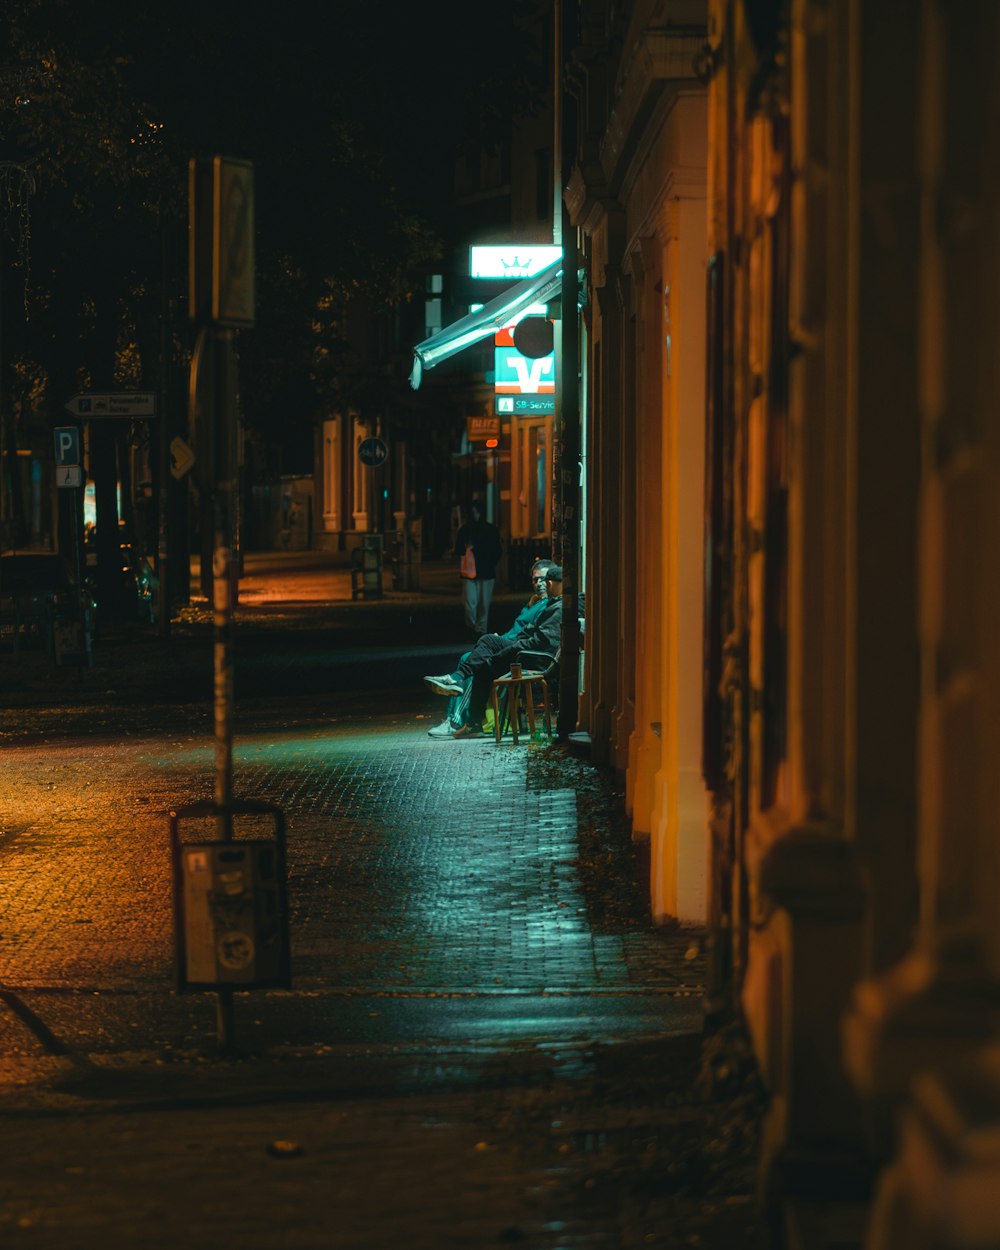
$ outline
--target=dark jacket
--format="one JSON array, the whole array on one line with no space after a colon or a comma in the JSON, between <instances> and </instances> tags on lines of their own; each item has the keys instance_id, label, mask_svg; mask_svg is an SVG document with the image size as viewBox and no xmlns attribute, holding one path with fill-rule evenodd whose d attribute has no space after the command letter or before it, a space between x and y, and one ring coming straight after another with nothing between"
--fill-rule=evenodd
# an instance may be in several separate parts
<instances>
[{"instance_id":1,"label":"dark jacket","mask_svg":"<svg viewBox=\"0 0 1000 1250\"><path fill-rule=\"evenodd\" d=\"M561 633L562 597L544 599L523 610L511 631L503 638L509 638L510 642L520 650L531 650L555 656L560 648ZM517 624L526 617L519 630Z\"/></svg>"},{"instance_id":2,"label":"dark jacket","mask_svg":"<svg viewBox=\"0 0 1000 1250\"><path fill-rule=\"evenodd\" d=\"M522 631L528 628L529 624L544 611L548 602L544 595L524 605L511 627L499 637L506 642L514 642Z\"/></svg>"},{"instance_id":3,"label":"dark jacket","mask_svg":"<svg viewBox=\"0 0 1000 1250\"><path fill-rule=\"evenodd\" d=\"M485 520L476 521L472 520L462 525L456 534L455 550L459 558L470 545L473 549L476 565L476 580L495 580L497 564L502 553L502 545L498 528Z\"/></svg>"}]
</instances>

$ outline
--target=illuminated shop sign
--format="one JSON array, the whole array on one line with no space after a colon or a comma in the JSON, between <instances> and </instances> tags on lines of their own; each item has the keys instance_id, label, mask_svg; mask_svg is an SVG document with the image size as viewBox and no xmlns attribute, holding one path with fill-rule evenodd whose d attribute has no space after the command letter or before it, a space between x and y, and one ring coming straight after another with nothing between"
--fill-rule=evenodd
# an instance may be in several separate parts
<instances>
[{"instance_id":1,"label":"illuminated shop sign","mask_svg":"<svg viewBox=\"0 0 1000 1250\"><path fill-rule=\"evenodd\" d=\"M527 358L512 347L495 347L495 393L500 394L526 394L555 393L555 361L554 354L538 359Z\"/></svg>"},{"instance_id":2,"label":"illuminated shop sign","mask_svg":"<svg viewBox=\"0 0 1000 1250\"><path fill-rule=\"evenodd\" d=\"M501 279L506 278L513 280L533 277L561 257L561 247L543 244L506 244L504 245L476 246L470 248L470 276L477 278Z\"/></svg>"},{"instance_id":3,"label":"illuminated shop sign","mask_svg":"<svg viewBox=\"0 0 1000 1250\"><path fill-rule=\"evenodd\" d=\"M509 394L518 395L552 394L555 389L555 353L540 358L529 358L518 351L514 344L513 333L516 326L524 315L545 315L545 306L534 305L495 333L494 367L495 371L494 390L497 395Z\"/></svg>"},{"instance_id":4,"label":"illuminated shop sign","mask_svg":"<svg viewBox=\"0 0 1000 1250\"><path fill-rule=\"evenodd\" d=\"M554 395L520 395L506 394L496 396L496 409L497 413L525 416L550 415L554 414Z\"/></svg>"},{"instance_id":5,"label":"illuminated shop sign","mask_svg":"<svg viewBox=\"0 0 1000 1250\"><path fill-rule=\"evenodd\" d=\"M467 437L470 442L499 438L501 432L499 416L467 416Z\"/></svg>"}]
</instances>

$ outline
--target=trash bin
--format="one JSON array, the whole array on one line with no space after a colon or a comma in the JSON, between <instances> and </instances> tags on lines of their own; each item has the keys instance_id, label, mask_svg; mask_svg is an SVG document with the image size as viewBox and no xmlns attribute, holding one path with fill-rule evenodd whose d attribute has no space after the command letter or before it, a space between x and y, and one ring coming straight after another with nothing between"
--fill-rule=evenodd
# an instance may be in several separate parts
<instances>
[{"instance_id":1,"label":"trash bin","mask_svg":"<svg viewBox=\"0 0 1000 1250\"><path fill-rule=\"evenodd\" d=\"M390 539L390 559L392 575L392 585L394 590L412 590L419 588L419 570L421 550L421 520L418 518L408 522L404 512L395 512L394 517L396 528Z\"/></svg>"},{"instance_id":2,"label":"trash bin","mask_svg":"<svg viewBox=\"0 0 1000 1250\"><path fill-rule=\"evenodd\" d=\"M352 599L374 599L383 597L383 538L381 534L363 534L360 545L351 552L351 565Z\"/></svg>"},{"instance_id":3,"label":"trash bin","mask_svg":"<svg viewBox=\"0 0 1000 1250\"><path fill-rule=\"evenodd\" d=\"M64 596L52 606L50 626L53 659L57 665L73 665L88 667L93 664L92 646L94 629L93 604L87 595L74 592Z\"/></svg>"}]
</instances>

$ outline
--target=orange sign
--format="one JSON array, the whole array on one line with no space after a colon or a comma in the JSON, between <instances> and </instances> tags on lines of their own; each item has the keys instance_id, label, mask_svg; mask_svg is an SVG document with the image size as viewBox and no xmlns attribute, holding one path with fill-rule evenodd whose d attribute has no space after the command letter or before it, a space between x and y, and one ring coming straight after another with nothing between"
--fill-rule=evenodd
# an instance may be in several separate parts
<instances>
[{"instance_id":1,"label":"orange sign","mask_svg":"<svg viewBox=\"0 0 1000 1250\"><path fill-rule=\"evenodd\" d=\"M467 437L470 442L498 438L500 434L500 419L496 416L467 416Z\"/></svg>"}]
</instances>

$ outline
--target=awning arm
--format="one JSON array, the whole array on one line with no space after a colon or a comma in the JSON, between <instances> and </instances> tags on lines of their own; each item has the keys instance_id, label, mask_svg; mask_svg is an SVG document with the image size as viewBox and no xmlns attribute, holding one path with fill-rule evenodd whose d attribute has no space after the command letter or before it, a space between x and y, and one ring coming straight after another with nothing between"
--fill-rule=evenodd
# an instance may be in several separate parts
<instances>
[{"instance_id":1,"label":"awning arm","mask_svg":"<svg viewBox=\"0 0 1000 1250\"><path fill-rule=\"evenodd\" d=\"M561 288L562 260L558 259L531 278L522 281L495 298L477 311L462 318L414 347L414 359L410 377L410 386L415 390L419 388L424 371L502 329L533 304L546 302Z\"/></svg>"}]
</instances>

